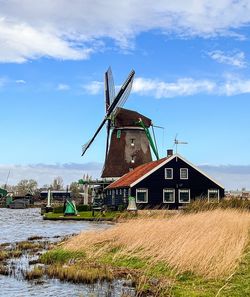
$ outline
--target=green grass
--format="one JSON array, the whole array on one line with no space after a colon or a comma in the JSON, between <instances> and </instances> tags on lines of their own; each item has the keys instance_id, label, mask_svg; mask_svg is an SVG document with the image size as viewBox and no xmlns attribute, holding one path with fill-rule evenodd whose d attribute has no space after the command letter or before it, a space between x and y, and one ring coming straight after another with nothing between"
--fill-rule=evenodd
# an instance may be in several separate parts
<instances>
[{"instance_id":1,"label":"green grass","mask_svg":"<svg viewBox=\"0 0 250 297\"><path fill-rule=\"evenodd\" d=\"M51 250L43 254L40 258L41 262L44 264L64 264L70 261L78 259L82 259L85 257L85 253L83 252L71 252L60 248L56 248L58 249Z\"/></svg>"},{"instance_id":2,"label":"green grass","mask_svg":"<svg viewBox=\"0 0 250 297\"><path fill-rule=\"evenodd\" d=\"M250 247L249 247L234 274L227 278L211 279L207 279L196 275L190 272L178 273L163 263L159 262L149 265L147 261L131 256L115 257L120 248L112 249L106 254L98 259L87 259L85 252L75 252L69 251L59 248L49 251L41 256L42 263L51 264L53 270L57 269L54 275L62 273L61 269L65 263L71 263L69 271L64 270L63 277L69 281L71 277L66 274L72 274L74 269L76 271L89 269L94 276L96 273L96 267L102 270L102 278L105 278L105 271L111 271L107 267L113 269L114 276L121 277L124 273L131 276L132 280L136 283L137 290L141 292L150 292L155 296L191 297L214 297L220 291L218 297L237 297L250 296ZM87 277L84 272L82 279L83 281ZM111 278L109 273L107 279Z\"/></svg>"},{"instance_id":3,"label":"green grass","mask_svg":"<svg viewBox=\"0 0 250 297\"><path fill-rule=\"evenodd\" d=\"M97 211L95 213L93 217L92 215L92 211L84 211L78 213L78 216L64 216L63 213L48 213L44 214L44 218L46 219L55 220L96 220L115 220L116 218L120 213L121 212L114 212L116 211L110 212L106 212L105 214L101 214L101 212Z\"/></svg>"}]
</instances>

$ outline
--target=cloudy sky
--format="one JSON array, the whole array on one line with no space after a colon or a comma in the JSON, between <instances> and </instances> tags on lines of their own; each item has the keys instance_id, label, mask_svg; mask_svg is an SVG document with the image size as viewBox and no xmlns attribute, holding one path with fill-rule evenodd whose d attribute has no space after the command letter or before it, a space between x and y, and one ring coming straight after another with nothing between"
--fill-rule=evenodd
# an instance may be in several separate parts
<instances>
[{"instance_id":1,"label":"cloudy sky","mask_svg":"<svg viewBox=\"0 0 250 297\"><path fill-rule=\"evenodd\" d=\"M131 95L124 106L142 113L151 118L155 124L166 128L157 132L158 146L163 157L167 148L172 148L175 136L189 144L178 147L178 152L193 163L202 167L225 185L227 189L245 187L250 188L250 103L249 99L250 93L250 2L246 0L178 0L174 1L162 0L157 1L147 0L106 1L74 0L35 1L31 0L0 0L0 101L1 105L0 126L0 184L4 183L11 168L9 183L14 183L22 178L37 178L40 184L49 183L53 177L60 175L68 182L79 179L86 172L98 177L104 157L105 131L100 134L85 156L81 159L81 146L92 136L104 115L103 82L104 71L111 65L117 87L121 85L130 70L135 68L136 76Z\"/></svg>"}]
</instances>

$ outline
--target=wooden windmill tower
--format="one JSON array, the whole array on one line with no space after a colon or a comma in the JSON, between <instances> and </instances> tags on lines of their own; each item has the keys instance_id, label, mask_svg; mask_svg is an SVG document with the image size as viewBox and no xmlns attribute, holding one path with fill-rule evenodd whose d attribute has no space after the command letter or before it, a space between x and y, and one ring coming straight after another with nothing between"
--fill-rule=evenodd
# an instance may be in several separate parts
<instances>
[{"instance_id":1,"label":"wooden windmill tower","mask_svg":"<svg viewBox=\"0 0 250 297\"><path fill-rule=\"evenodd\" d=\"M158 154L155 143L151 137L148 128L152 125L152 121L138 112L122 108L130 93L135 73L133 69L117 94L115 96L115 90L111 67L105 74L105 94L106 114L103 120L91 139L83 147L82 155L84 155L86 151L90 146L104 125L106 124L107 130L105 161L101 177L104 178L117 178L132 170L138 166L152 161L150 146L158 160Z\"/></svg>"}]
</instances>

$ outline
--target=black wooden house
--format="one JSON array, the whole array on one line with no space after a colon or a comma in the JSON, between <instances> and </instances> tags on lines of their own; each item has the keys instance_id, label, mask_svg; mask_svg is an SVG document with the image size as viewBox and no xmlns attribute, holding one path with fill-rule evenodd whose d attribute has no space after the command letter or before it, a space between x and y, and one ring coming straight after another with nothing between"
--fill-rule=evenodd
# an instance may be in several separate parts
<instances>
[{"instance_id":1,"label":"black wooden house","mask_svg":"<svg viewBox=\"0 0 250 297\"><path fill-rule=\"evenodd\" d=\"M128 203L128 197L131 196L135 197L136 203L138 208L163 208L176 209L187 204L196 199L206 199L210 201L217 201L224 197L224 187L217 182L188 161L178 154L171 154L159 160L144 164L136 168L115 181L105 188L104 199L104 205L116 207L121 206L126 207Z\"/></svg>"}]
</instances>

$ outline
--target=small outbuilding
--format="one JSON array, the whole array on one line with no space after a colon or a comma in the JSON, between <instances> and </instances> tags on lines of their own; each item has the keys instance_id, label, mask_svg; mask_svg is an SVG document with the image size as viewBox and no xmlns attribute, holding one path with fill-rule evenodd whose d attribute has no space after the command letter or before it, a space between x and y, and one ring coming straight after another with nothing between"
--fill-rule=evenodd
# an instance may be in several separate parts
<instances>
[{"instance_id":1,"label":"small outbuilding","mask_svg":"<svg viewBox=\"0 0 250 297\"><path fill-rule=\"evenodd\" d=\"M104 205L115 208L128 206L128 197L131 196L135 197L136 204L138 208L162 208L177 209L197 199L207 199L210 201L218 201L224 197L224 187L197 167L178 154L173 154L172 150L168 150L168 156L159 160L144 164L135 168L134 170L124 175L105 188L104 199Z\"/></svg>"}]
</instances>

